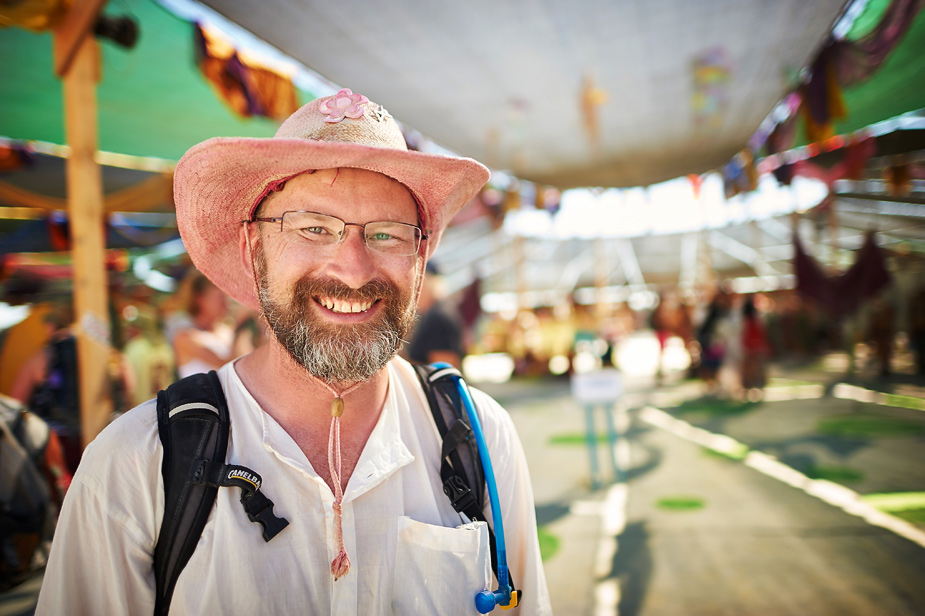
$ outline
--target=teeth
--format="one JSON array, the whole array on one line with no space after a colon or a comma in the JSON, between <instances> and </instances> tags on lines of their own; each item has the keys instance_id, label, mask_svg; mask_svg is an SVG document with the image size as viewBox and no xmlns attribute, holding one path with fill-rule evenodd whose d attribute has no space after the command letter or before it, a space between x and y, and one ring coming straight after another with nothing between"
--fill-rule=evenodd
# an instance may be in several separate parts
<instances>
[{"instance_id":1,"label":"teeth","mask_svg":"<svg viewBox=\"0 0 925 616\"><path fill-rule=\"evenodd\" d=\"M333 312L342 313L354 313L365 312L371 307L372 302L367 301L361 302L352 302L323 297L318 298L319 303Z\"/></svg>"}]
</instances>

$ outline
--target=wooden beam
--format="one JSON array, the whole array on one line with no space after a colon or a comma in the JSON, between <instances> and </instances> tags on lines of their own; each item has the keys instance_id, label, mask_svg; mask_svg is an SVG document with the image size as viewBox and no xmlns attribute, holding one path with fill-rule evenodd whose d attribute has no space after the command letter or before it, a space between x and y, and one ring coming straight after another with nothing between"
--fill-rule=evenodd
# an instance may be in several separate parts
<instances>
[{"instance_id":1,"label":"wooden beam","mask_svg":"<svg viewBox=\"0 0 925 616\"><path fill-rule=\"evenodd\" d=\"M55 30L54 43L54 65L56 74L60 77L64 77L69 71L83 42L92 31L98 17L107 0L74 0L73 4Z\"/></svg>"},{"instance_id":2,"label":"wooden beam","mask_svg":"<svg viewBox=\"0 0 925 616\"><path fill-rule=\"evenodd\" d=\"M64 92L66 137L72 153L67 162L67 184L74 271L74 303L77 322L77 339L82 437L85 446L108 424L112 409L108 373L110 355L107 276L105 266L104 212L101 169L95 160L98 133L96 89L99 73L99 50L94 37L85 37L76 52L71 67L64 76Z\"/></svg>"},{"instance_id":3,"label":"wooden beam","mask_svg":"<svg viewBox=\"0 0 925 616\"><path fill-rule=\"evenodd\" d=\"M174 213L172 190L173 174L158 174L133 185L112 193L104 197L104 208L106 212L151 212ZM0 218L10 218L5 215L6 211L16 207L37 209L47 211L68 211L68 200L41 194L0 180L0 204Z\"/></svg>"}]
</instances>

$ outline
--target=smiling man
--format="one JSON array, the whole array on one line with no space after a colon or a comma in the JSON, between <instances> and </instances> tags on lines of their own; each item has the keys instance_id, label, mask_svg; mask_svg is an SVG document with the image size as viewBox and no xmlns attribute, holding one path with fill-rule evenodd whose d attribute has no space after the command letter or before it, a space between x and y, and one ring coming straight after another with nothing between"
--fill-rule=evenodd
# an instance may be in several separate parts
<instances>
[{"instance_id":1,"label":"smiling man","mask_svg":"<svg viewBox=\"0 0 925 616\"><path fill-rule=\"evenodd\" d=\"M493 586L486 524L463 519L443 493L441 439L414 368L395 355L413 324L424 268L448 222L488 179L488 170L474 160L409 152L397 124L381 106L344 89L336 95L308 103L285 122L273 139L215 138L193 147L178 164L174 180L178 223L193 263L220 288L246 306L261 310L274 334L268 343L218 371L231 425L226 461L242 480L272 499L275 513L290 523L269 541L241 508L238 489L222 488L169 601L170 614L475 614L474 595ZM154 400L121 416L89 446L64 503L39 600L37 614L152 614L156 604L154 557L166 505L161 466L166 466ZM522 449L509 416L491 397L472 391L496 475L510 570L523 594L512 614L550 614L549 600L538 547L532 489Z\"/></svg>"}]
</instances>

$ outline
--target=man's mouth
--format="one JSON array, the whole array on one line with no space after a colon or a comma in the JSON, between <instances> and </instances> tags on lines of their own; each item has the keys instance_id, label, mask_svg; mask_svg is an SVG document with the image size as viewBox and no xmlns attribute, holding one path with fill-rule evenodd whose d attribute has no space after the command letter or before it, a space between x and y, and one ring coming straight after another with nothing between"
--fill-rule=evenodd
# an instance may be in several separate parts
<instances>
[{"instance_id":1,"label":"man's mouth","mask_svg":"<svg viewBox=\"0 0 925 616\"><path fill-rule=\"evenodd\" d=\"M333 312L347 314L360 313L365 312L371 308L375 302L370 300L350 301L320 296L315 298L318 303Z\"/></svg>"}]
</instances>

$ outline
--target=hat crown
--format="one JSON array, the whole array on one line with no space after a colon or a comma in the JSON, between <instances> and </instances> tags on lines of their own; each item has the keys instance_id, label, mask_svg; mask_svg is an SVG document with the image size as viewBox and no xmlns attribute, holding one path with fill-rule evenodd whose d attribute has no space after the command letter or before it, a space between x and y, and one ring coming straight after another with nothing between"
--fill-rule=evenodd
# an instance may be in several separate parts
<instances>
[{"instance_id":1,"label":"hat crown","mask_svg":"<svg viewBox=\"0 0 925 616\"><path fill-rule=\"evenodd\" d=\"M405 139L398 125L389 113L379 104L369 101L365 96L354 94L348 89L343 89L334 95L316 99L304 105L282 124L275 135L276 139L298 139L333 142L351 143L379 148L407 150Z\"/></svg>"}]
</instances>

